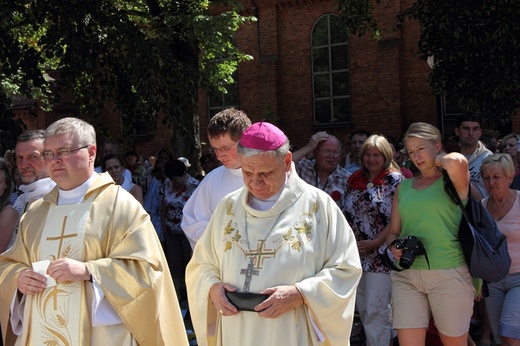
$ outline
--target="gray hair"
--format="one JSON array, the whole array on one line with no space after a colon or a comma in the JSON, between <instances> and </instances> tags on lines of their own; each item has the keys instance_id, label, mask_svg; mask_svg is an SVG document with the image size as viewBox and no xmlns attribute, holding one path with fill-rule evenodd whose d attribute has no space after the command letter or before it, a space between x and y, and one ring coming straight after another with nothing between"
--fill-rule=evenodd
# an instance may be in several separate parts
<instances>
[{"instance_id":1,"label":"gray hair","mask_svg":"<svg viewBox=\"0 0 520 346\"><path fill-rule=\"evenodd\" d=\"M80 145L96 145L96 134L94 129L92 125L83 120L77 118L71 117L67 117L59 120L49 125L45 131L45 138L55 137L67 134L71 134L78 140Z\"/></svg>"},{"instance_id":2,"label":"gray hair","mask_svg":"<svg viewBox=\"0 0 520 346\"><path fill-rule=\"evenodd\" d=\"M45 131L41 129L37 129L35 130L28 130L24 132L17 137L17 142L27 142L33 140L38 140L42 142L43 142L44 138Z\"/></svg>"},{"instance_id":3,"label":"gray hair","mask_svg":"<svg viewBox=\"0 0 520 346\"><path fill-rule=\"evenodd\" d=\"M496 153L486 157L481 163L480 170L481 174L483 174L485 169L490 166L494 165L500 167L504 172L507 177L510 178L515 176L515 169L513 161L510 155L505 153Z\"/></svg>"},{"instance_id":4,"label":"gray hair","mask_svg":"<svg viewBox=\"0 0 520 346\"><path fill-rule=\"evenodd\" d=\"M238 154L244 157L250 157L258 155L274 156L277 160L283 160L290 149L289 139L287 139L281 146L276 149L272 150L265 151L251 148L247 148L238 143L237 150Z\"/></svg>"}]
</instances>

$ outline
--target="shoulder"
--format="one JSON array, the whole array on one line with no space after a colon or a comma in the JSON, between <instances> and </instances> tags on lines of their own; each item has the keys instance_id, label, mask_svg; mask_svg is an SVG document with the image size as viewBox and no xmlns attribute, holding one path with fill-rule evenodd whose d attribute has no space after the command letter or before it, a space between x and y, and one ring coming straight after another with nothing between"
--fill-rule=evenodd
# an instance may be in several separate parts
<instances>
[{"instance_id":1,"label":"shoulder","mask_svg":"<svg viewBox=\"0 0 520 346\"><path fill-rule=\"evenodd\" d=\"M19 213L11 204L7 204L0 212L0 217L2 218L6 218L10 219L12 218L17 219L19 215Z\"/></svg>"},{"instance_id":2,"label":"shoulder","mask_svg":"<svg viewBox=\"0 0 520 346\"><path fill-rule=\"evenodd\" d=\"M134 183L130 190L131 193L141 193L142 195L142 189L139 185L135 184Z\"/></svg>"},{"instance_id":3,"label":"shoulder","mask_svg":"<svg viewBox=\"0 0 520 346\"><path fill-rule=\"evenodd\" d=\"M406 179L402 180L400 184L399 183L400 189L400 190L409 189L407 188L411 187L415 179L416 178L409 178L411 179Z\"/></svg>"},{"instance_id":4,"label":"shoulder","mask_svg":"<svg viewBox=\"0 0 520 346\"><path fill-rule=\"evenodd\" d=\"M334 174L345 179L348 179L351 175L352 173L349 172L344 168L339 165L337 165L336 170L335 168Z\"/></svg>"},{"instance_id":5,"label":"shoulder","mask_svg":"<svg viewBox=\"0 0 520 346\"><path fill-rule=\"evenodd\" d=\"M390 183L399 183L404 180L404 177L402 173L395 171L391 171L386 174L385 179Z\"/></svg>"},{"instance_id":6,"label":"shoulder","mask_svg":"<svg viewBox=\"0 0 520 346\"><path fill-rule=\"evenodd\" d=\"M296 167L298 167L306 169L313 169L315 164L315 159L311 160L304 158L301 159L301 160L296 163Z\"/></svg>"},{"instance_id":7,"label":"shoulder","mask_svg":"<svg viewBox=\"0 0 520 346\"><path fill-rule=\"evenodd\" d=\"M222 183L221 179L225 178L230 179L234 179L235 177L242 178L241 170L239 169L233 170L229 169L222 165L216 168L207 174L201 181L200 185L205 185L213 183Z\"/></svg>"}]
</instances>

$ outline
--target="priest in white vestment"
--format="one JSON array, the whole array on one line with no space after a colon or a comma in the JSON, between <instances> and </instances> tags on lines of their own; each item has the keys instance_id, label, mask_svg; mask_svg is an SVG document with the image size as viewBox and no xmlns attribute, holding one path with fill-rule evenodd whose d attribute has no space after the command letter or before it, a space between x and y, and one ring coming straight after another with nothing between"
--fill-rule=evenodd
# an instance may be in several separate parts
<instances>
[{"instance_id":1,"label":"priest in white vestment","mask_svg":"<svg viewBox=\"0 0 520 346\"><path fill-rule=\"evenodd\" d=\"M32 204L20 221L19 234L12 248L0 256L0 283L3 291L0 297L0 316L3 332L4 345L150 345L187 345L187 338L173 284L158 238L148 215L142 207L127 191L116 185L108 173L99 175L94 172L96 145L95 131L91 125L77 118L64 118L50 125L45 132L43 157L50 177L58 185L50 193Z\"/></svg>"},{"instance_id":2,"label":"priest in white vestment","mask_svg":"<svg viewBox=\"0 0 520 346\"><path fill-rule=\"evenodd\" d=\"M196 246L186 274L191 315L199 345L274 345L295 346L318 345L348 345L354 312L356 288L362 272L355 238L342 213L330 196L300 179L295 172L287 138L284 133L272 124L263 122L254 124L244 132L238 146L245 187L226 196L216 209L206 230ZM235 302L235 306L227 297L227 292L244 292L265 294L267 298L254 305L254 311L239 310L243 303Z\"/></svg>"}]
</instances>

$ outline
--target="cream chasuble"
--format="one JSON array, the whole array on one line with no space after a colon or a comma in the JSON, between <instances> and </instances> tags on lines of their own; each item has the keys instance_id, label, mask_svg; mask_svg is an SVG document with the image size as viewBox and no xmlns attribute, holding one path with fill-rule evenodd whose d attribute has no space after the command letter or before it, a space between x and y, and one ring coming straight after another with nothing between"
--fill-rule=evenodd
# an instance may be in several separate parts
<instances>
[{"instance_id":1,"label":"cream chasuble","mask_svg":"<svg viewBox=\"0 0 520 346\"><path fill-rule=\"evenodd\" d=\"M38 295L28 296L25 305L25 316L30 316L32 329L29 336L28 345L49 345L56 344L69 346L81 344L80 323L81 314L77 313L82 310L80 303L83 299L85 286L81 281L74 282L62 282L53 287L48 288ZM47 260L52 261L59 258L70 258L83 261L83 241L85 229L93 197L80 204L58 206L54 205L49 208L48 217L42 232L39 260ZM17 345L23 345L22 338L18 338Z\"/></svg>"},{"instance_id":2,"label":"cream chasuble","mask_svg":"<svg viewBox=\"0 0 520 346\"><path fill-rule=\"evenodd\" d=\"M188 345L185 329L172 281L161 246L148 214L128 192L115 184L108 173L103 173L90 185L81 204L57 206L58 193L57 188L41 199L33 203L21 219L18 238L12 248L0 255L0 283L2 290L0 297L0 314L4 345L11 346L16 342L22 345L67 345L68 341L72 346L125 345L160 346L167 345L184 346ZM41 259L52 259L66 255L84 262L104 296L103 300L110 304L123 323L102 327L92 327L91 296L92 284L87 281L61 284L47 289L41 294L27 297L22 328L23 333L17 338L10 323L10 303L17 290L17 278L19 273ZM40 341L29 341L34 337ZM54 341L45 343L49 338Z\"/></svg>"},{"instance_id":3,"label":"cream chasuble","mask_svg":"<svg viewBox=\"0 0 520 346\"><path fill-rule=\"evenodd\" d=\"M187 268L187 279L190 309L199 345L222 345L226 346L258 344L296 346L319 345L347 345L352 323L356 288L362 272L354 236L346 220L334 201L323 192L303 182L293 169L279 199L271 209L263 211L253 209L249 204L249 192L245 188L228 195L217 208L205 232L195 248L194 255ZM260 292L267 288L283 285L296 285L301 292L306 303L274 319L260 318L256 312L241 312L233 316L220 316L209 296L209 289L217 282L228 283L236 287L238 291Z\"/></svg>"}]
</instances>

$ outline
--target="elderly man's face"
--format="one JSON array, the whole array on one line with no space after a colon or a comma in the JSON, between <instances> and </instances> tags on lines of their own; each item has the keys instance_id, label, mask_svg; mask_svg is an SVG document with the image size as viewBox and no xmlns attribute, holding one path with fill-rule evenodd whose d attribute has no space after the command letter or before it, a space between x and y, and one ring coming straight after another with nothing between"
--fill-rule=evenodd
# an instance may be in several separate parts
<instances>
[{"instance_id":1,"label":"elderly man's face","mask_svg":"<svg viewBox=\"0 0 520 346\"><path fill-rule=\"evenodd\" d=\"M317 148L315 152L316 163L319 170L323 170L327 172L331 172L335 170L338 165L340 161L341 155L341 146L339 141L336 137L330 136L327 140L320 143Z\"/></svg>"},{"instance_id":2,"label":"elderly man's face","mask_svg":"<svg viewBox=\"0 0 520 346\"><path fill-rule=\"evenodd\" d=\"M240 160L242 168L244 183L251 194L258 199L265 200L278 193L282 188L286 181L286 173L290 171L292 159L292 155L289 151L283 160L279 160L272 156L262 155L258 155L251 157L246 157L240 156Z\"/></svg>"},{"instance_id":3,"label":"elderly man's face","mask_svg":"<svg viewBox=\"0 0 520 346\"><path fill-rule=\"evenodd\" d=\"M45 164L50 177L62 190L70 190L79 186L87 180L93 172L93 166L96 152L96 148L95 144L85 145L77 140L71 133L54 137L46 138L44 142L44 146ZM70 148L70 155L61 153Z\"/></svg>"},{"instance_id":4,"label":"elderly man's face","mask_svg":"<svg viewBox=\"0 0 520 346\"><path fill-rule=\"evenodd\" d=\"M17 143L15 149L15 155L16 163L21 179L24 184L29 184L47 177L47 173L42 154L43 150L43 140L34 139L32 140Z\"/></svg>"}]
</instances>

